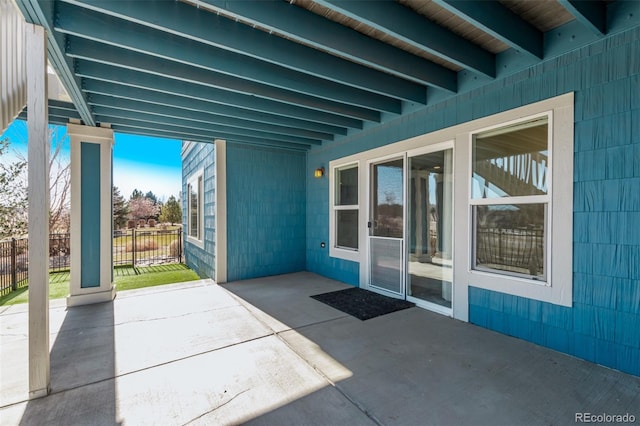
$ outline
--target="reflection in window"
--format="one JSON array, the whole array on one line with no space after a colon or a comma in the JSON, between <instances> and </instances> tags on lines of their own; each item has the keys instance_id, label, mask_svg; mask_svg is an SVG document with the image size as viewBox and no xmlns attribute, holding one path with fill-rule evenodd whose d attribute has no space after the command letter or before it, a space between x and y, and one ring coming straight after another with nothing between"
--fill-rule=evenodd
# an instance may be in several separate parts
<instances>
[{"instance_id":1,"label":"reflection in window","mask_svg":"<svg viewBox=\"0 0 640 426\"><path fill-rule=\"evenodd\" d=\"M336 222L337 228L337 247L354 248L358 248L358 210L336 210L337 218Z\"/></svg>"},{"instance_id":2,"label":"reflection in window","mask_svg":"<svg viewBox=\"0 0 640 426\"><path fill-rule=\"evenodd\" d=\"M351 167L339 169L336 172L336 196L335 205L345 206L346 205L358 205L358 170L357 166L349 166Z\"/></svg>"},{"instance_id":3,"label":"reflection in window","mask_svg":"<svg viewBox=\"0 0 640 426\"><path fill-rule=\"evenodd\" d=\"M495 198L513 196L543 195L548 193L548 117L543 118L496 130L481 133L475 136L472 149L473 157L473 167L472 198Z\"/></svg>"},{"instance_id":4,"label":"reflection in window","mask_svg":"<svg viewBox=\"0 0 640 426\"><path fill-rule=\"evenodd\" d=\"M515 204L513 205L483 205L474 207L474 236L476 241L474 267L483 270L489 269L520 274L534 278L544 280L546 276L545 263L545 216L546 204Z\"/></svg>"},{"instance_id":5,"label":"reflection in window","mask_svg":"<svg viewBox=\"0 0 640 426\"><path fill-rule=\"evenodd\" d=\"M358 213L359 209L358 202L358 168L356 163L351 165L335 169L335 188L333 205L335 213L335 247L356 250L358 249Z\"/></svg>"},{"instance_id":6,"label":"reflection in window","mask_svg":"<svg viewBox=\"0 0 640 426\"><path fill-rule=\"evenodd\" d=\"M404 224L404 219L403 210L404 206L403 195L404 178L403 169L403 159L372 165L372 175L375 189L372 194L373 198L373 236L399 238L403 238Z\"/></svg>"},{"instance_id":7,"label":"reflection in window","mask_svg":"<svg viewBox=\"0 0 640 426\"><path fill-rule=\"evenodd\" d=\"M479 133L474 136L472 148L472 182L471 200L473 223L473 269L525 277L542 281L547 281L546 241L548 237L546 217L550 199L549 179L551 174L550 161L549 116L545 116L501 128Z\"/></svg>"},{"instance_id":8,"label":"reflection in window","mask_svg":"<svg viewBox=\"0 0 640 426\"><path fill-rule=\"evenodd\" d=\"M197 179L191 182L187 185L188 203L187 202L188 210L188 236L200 240L201 238L201 222L200 218L201 212L201 203L202 183L203 179L201 174Z\"/></svg>"},{"instance_id":9,"label":"reflection in window","mask_svg":"<svg viewBox=\"0 0 640 426\"><path fill-rule=\"evenodd\" d=\"M408 262L407 295L446 307L451 309L453 272L452 267L453 172L453 149L449 149L415 156L409 158L408 213Z\"/></svg>"}]
</instances>

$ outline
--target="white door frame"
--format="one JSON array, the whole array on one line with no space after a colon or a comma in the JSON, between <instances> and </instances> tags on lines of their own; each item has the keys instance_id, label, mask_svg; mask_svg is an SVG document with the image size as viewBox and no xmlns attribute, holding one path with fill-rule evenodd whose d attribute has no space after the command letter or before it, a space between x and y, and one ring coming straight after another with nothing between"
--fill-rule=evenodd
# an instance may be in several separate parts
<instances>
[{"instance_id":1,"label":"white door frame","mask_svg":"<svg viewBox=\"0 0 640 426\"><path fill-rule=\"evenodd\" d=\"M403 249L401 294L370 285L371 281L371 270L370 257L371 253L370 244L371 235L368 226L363 229L366 236L366 252L362 259L366 262L366 278L362 287L373 292L396 298L405 299L414 303L419 307L449 316L453 316L453 306L456 300L455 287L452 282L452 309L407 295L408 253L408 246L407 242L408 236L407 198L408 190L408 161L410 157L442 151L450 149L454 151L454 139L442 142L407 150L402 150L366 161L366 179L364 183L366 200L366 223L371 222L373 211L371 191L372 191L372 166L396 159L403 159L403 235L402 239ZM452 245L455 245L455 236L451 235ZM452 193L452 204L455 201ZM455 167L452 160L451 168ZM453 169L451 176L455 176ZM456 206L452 206L453 213ZM452 246L452 260L454 251Z\"/></svg>"},{"instance_id":2,"label":"white door frame","mask_svg":"<svg viewBox=\"0 0 640 426\"><path fill-rule=\"evenodd\" d=\"M405 152L401 151L368 160L366 162L366 179L364 183L365 188L364 192L366 197L366 219L365 224L368 224L372 219L373 210L371 193L372 189L372 166L394 160L403 160L403 181L402 185L403 209L403 235L401 240L402 248L402 275L401 292L400 294L370 285L371 281L371 269L370 254L371 256L370 241L371 238L370 229L367 225L364 229L364 235L366 235L366 250L364 258L366 263L366 270L365 289L394 298L405 299L406 295L406 185L406 170L407 158Z\"/></svg>"},{"instance_id":3,"label":"white door frame","mask_svg":"<svg viewBox=\"0 0 640 426\"><path fill-rule=\"evenodd\" d=\"M410 158L418 156L452 149L452 168L451 172L453 180L452 191L451 197L452 197L451 219L452 223L451 236L452 251L453 271L455 271L455 227L453 223L455 208L455 198L454 194L455 178L455 155L454 140L442 142L409 150L405 152L405 167L407 170L407 175L405 179L405 192L408 188L408 165ZM453 316L453 309L456 302L456 295L455 286L452 279L451 300L452 307L448 308L428 301L407 295L406 300L416 304L416 306L448 316ZM409 272L408 266L409 254L408 256L409 245L405 243L405 294L407 294L406 287L408 284L407 276ZM408 240L408 216L405 216L405 240ZM405 211L408 204L408 200L405 204Z\"/></svg>"}]
</instances>

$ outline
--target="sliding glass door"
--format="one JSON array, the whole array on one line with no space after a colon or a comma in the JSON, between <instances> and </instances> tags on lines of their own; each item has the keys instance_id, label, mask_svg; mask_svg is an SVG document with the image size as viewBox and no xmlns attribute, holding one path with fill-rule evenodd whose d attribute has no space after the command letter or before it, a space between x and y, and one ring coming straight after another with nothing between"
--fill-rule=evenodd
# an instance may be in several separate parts
<instances>
[{"instance_id":1,"label":"sliding glass door","mask_svg":"<svg viewBox=\"0 0 640 426\"><path fill-rule=\"evenodd\" d=\"M453 177L452 168L453 148L408 156L407 221L407 299L420 303L425 301L437 310L452 309L452 261Z\"/></svg>"},{"instance_id":2,"label":"sliding glass door","mask_svg":"<svg viewBox=\"0 0 640 426\"><path fill-rule=\"evenodd\" d=\"M453 151L452 144L441 144L437 146L401 154L397 157L371 162L369 172L369 221L368 238L369 288L380 293L412 301L418 305L441 313L452 314L453 248Z\"/></svg>"}]
</instances>

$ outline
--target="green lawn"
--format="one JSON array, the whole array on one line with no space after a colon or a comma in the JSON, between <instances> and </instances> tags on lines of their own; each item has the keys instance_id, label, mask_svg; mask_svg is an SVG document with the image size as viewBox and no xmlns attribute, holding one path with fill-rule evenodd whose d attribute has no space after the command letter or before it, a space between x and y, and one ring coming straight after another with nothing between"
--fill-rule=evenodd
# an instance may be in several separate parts
<instances>
[{"instance_id":1,"label":"green lawn","mask_svg":"<svg viewBox=\"0 0 640 426\"><path fill-rule=\"evenodd\" d=\"M159 266L139 267L134 268L129 266L123 267L118 267L114 269L114 282L118 291L135 289L154 286L195 280L199 279L196 273L183 264L168 264ZM57 299L66 297L69 293L69 286L70 276L68 271L50 274L50 299ZM0 306L26 303L28 299L28 288L25 287L0 298Z\"/></svg>"},{"instance_id":2,"label":"green lawn","mask_svg":"<svg viewBox=\"0 0 640 426\"><path fill-rule=\"evenodd\" d=\"M153 286L183 282L201 279L195 272L183 264L167 264L169 265L142 267L133 268L131 267L120 267L116 269L115 280L116 287L118 291L136 289Z\"/></svg>"}]
</instances>

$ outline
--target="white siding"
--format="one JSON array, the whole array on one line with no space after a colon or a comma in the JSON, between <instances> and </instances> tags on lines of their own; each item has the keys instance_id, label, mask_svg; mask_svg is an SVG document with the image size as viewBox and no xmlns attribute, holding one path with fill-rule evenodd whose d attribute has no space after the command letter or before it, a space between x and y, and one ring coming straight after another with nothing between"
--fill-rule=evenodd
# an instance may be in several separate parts
<instances>
[{"instance_id":1,"label":"white siding","mask_svg":"<svg viewBox=\"0 0 640 426\"><path fill-rule=\"evenodd\" d=\"M22 110L26 104L27 99L26 82L25 45L24 19L12 0L0 0L0 133L4 132L8 126Z\"/></svg>"}]
</instances>

